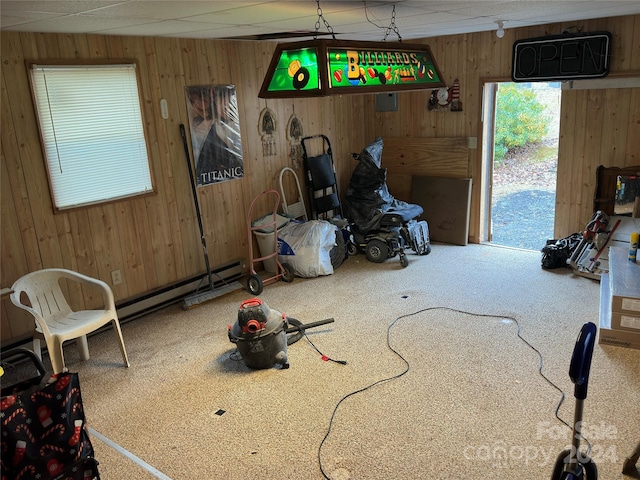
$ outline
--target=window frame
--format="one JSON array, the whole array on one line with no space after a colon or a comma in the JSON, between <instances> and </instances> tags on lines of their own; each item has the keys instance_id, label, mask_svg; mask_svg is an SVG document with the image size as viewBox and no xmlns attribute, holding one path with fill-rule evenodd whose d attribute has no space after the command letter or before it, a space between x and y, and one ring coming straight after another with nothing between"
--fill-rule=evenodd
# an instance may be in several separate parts
<instances>
[{"instance_id":1,"label":"window frame","mask_svg":"<svg viewBox=\"0 0 640 480\"><path fill-rule=\"evenodd\" d=\"M145 115L143 93L139 63L137 59L101 59L97 60L81 59L26 60L27 74L37 127L42 158L45 167L51 202L54 213L64 213L75 210L110 204L121 201L151 195L157 193L154 171L152 167L152 158L148 130L148 126ZM92 67L90 66L101 67L115 65L134 65L140 114L141 128L146 150L147 167L150 179L150 189L116 197L92 201L66 206L58 206L56 202L50 168L50 162L48 158L38 104L38 100L32 74L34 66L47 66Z\"/></svg>"}]
</instances>

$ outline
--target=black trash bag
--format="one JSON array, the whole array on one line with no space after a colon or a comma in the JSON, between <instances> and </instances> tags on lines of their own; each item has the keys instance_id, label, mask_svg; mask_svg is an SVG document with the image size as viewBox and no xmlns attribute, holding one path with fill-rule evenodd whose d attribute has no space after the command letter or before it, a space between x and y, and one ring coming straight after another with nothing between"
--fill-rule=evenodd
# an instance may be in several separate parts
<instances>
[{"instance_id":1,"label":"black trash bag","mask_svg":"<svg viewBox=\"0 0 640 480\"><path fill-rule=\"evenodd\" d=\"M398 200L393 197L388 190L386 183L387 170L381 167L381 159L383 147L383 139L379 136L375 141L366 147L357 158L358 162L355 168L345 195L345 213L350 222L354 224L363 232L367 232L378 229L382 214L393 213L399 214L405 222L410 220L422 214L423 210L421 206Z\"/></svg>"},{"instance_id":2,"label":"black trash bag","mask_svg":"<svg viewBox=\"0 0 640 480\"><path fill-rule=\"evenodd\" d=\"M559 239L547 240L545 247L541 248L542 256L541 265L543 269L555 269L564 267L568 267L567 260L569 259L580 242L582 238L582 233L574 233L565 238Z\"/></svg>"}]
</instances>

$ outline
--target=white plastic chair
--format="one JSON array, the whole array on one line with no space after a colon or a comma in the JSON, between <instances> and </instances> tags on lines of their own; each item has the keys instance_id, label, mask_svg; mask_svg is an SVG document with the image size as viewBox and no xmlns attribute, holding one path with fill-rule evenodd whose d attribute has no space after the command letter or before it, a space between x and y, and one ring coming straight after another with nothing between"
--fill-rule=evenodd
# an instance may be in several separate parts
<instances>
[{"instance_id":1,"label":"white plastic chair","mask_svg":"<svg viewBox=\"0 0 640 480\"><path fill-rule=\"evenodd\" d=\"M51 268L32 272L18 279L12 286L11 300L16 306L29 312L35 318L36 330L33 340L34 352L41 358L40 337L45 340L54 372L59 373L65 370L63 343L67 340L76 339L82 360L89 360L87 335L111 321L120 343L120 348L125 366L130 367L116 311L113 293L108 285L104 282L67 269ZM100 292L103 300L103 309L74 311L70 307L60 286L63 278Z\"/></svg>"}]
</instances>

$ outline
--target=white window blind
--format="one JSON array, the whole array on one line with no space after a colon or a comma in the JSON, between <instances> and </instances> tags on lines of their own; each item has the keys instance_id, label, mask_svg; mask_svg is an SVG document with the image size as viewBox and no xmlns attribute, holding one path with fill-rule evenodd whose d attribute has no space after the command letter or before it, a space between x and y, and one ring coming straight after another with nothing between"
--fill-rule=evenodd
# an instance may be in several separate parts
<instances>
[{"instance_id":1,"label":"white window blind","mask_svg":"<svg viewBox=\"0 0 640 480\"><path fill-rule=\"evenodd\" d=\"M57 209L63 209L98 203L148 192L153 190L139 100L135 64L121 65L32 65L31 72L32 83L54 203Z\"/></svg>"}]
</instances>

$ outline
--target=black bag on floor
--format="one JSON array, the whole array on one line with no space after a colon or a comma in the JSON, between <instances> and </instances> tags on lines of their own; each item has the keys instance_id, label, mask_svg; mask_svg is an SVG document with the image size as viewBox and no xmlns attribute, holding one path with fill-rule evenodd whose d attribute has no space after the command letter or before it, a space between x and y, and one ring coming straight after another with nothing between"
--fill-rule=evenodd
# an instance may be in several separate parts
<instances>
[{"instance_id":1,"label":"black bag on floor","mask_svg":"<svg viewBox=\"0 0 640 480\"><path fill-rule=\"evenodd\" d=\"M561 239L547 240L545 247L542 248L542 269L553 269L567 267L567 261L570 257L582 238L582 233L575 233Z\"/></svg>"},{"instance_id":2,"label":"black bag on floor","mask_svg":"<svg viewBox=\"0 0 640 480\"><path fill-rule=\"evenodd\" d=\"M99 475L93 449L86 428L78 374L67 372L51 375L46 372L37 356L29 350L22 348L3 353L3 358L10 356L28 356L36 365L41 375L8 387L3 387L0 408L2 424L1 456L1 467L2 479L13 480L37 479L44 480L99 480Z\"/></svg>"}]
</instances>

